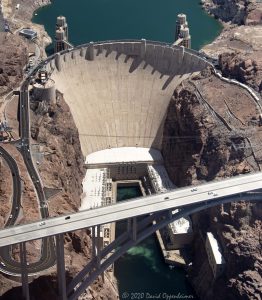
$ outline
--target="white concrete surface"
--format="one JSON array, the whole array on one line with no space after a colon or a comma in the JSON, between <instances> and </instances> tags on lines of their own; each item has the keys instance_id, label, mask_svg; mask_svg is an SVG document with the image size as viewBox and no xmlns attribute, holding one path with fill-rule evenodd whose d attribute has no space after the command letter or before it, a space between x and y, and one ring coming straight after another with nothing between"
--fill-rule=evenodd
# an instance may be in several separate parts
<instances>
[{"instance_id":1,"label":"white concrete surface","mask_svg":"<svg viewBox=\"0 0 262 300\"><path fill-rule=\"evenodd\" d=\"M85 163L88 164L97 164L112 163L135 162L152 162L157 161L162 162L163 158L161 152L155 149L135 147L123 147L119 148L112 148L99 151L87 155Z\"/></svg>"},{"instance_id":2,"label":"white concrete surface","mask_svg":"<svg viewBox=\"0 0 262 300\"><path fill-rule=\"evenodd\" d=\"M210 246L210 250L212 251L214 259L215 259L215 263L218 265L226 263L223 257L219 246L217 241L214 236L211 232L207 232L207 238Z\"/></svg>"},{"instance_id":3,"label":"white concrete surface","mask_svg":"<svg viewBox=\"0 0 262 300\"><path fill-rule=\"evenodd\" d=\"M104 199L106 192L105 193L106 187L107 171L106 167L101 169L88 169L87 168L85 177L83 181L83 193L81 203L79 210L84 210L92 208L94 208L102 206L102 202Z\"/></svg>"},{"instance_id":4,"label":"white concrete surface","mask_svg":"<svg viewBox=\"0 0 262 300\"><path fill-rule=\"evenodd\" d=\"M177 234L190 233L193 231L192 228L192 223L190 217L183 217L179 219L169 224L169 225L173 233L173 234ZM179 211L177 210L176 209L173 213L173 214Z\"/></svg>"},{"instance_id":5,"label":"white concrete surface","mask_svg":"<svg viewBox=\"0 0 262 300\"><path fill-rule=\"evenodd\" d=\"M167 190L175 189L175 186L172 181L171 181L165 168L164 165L156 164L158 165L149 165L147 168L149 177L152 185L155 190L156 193L161 193L169 191Z\"/></svg>"}]
</instances>

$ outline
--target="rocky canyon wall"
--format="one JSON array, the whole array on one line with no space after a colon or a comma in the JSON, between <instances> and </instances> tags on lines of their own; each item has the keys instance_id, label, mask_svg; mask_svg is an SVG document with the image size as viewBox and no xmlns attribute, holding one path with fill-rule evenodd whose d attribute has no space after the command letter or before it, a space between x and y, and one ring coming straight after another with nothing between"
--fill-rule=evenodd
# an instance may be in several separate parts
<instances>
[{"instance_id":1,"label":"rocky canyon wall","mask_svg":"<svg viewBox=\"0 0 262 300\"><path fill-rule=\"evenodd\" d=\"M189 269L190 280L201 299L209 300L218 300L225 299L234 300L238 299L261 300L262 290L262 262L261 255L262 205L241 201L241 202L218 206L201 212L192 216L195 238L193 244L193 256L192 265ZM207 106L199 102L195 86L204 88L205 84L209 85L209 89L214 81L211 72L207 72L195 80L184 82L174 93L169 106L164 132L163 147L163 153L165 164L171 178L177 186L192 185L207 181L216 180L250 172L258 171L258 166L251 161L248 147L237 147L244 144L245 137L232 135L224 125L216 121ZM209 265L205 248L205 235L208 230L212 232L220 243L226 262L226 267L222 276L216 279L213 278L212 270ZM242 101L244 106L244 99L239 99L238 103Z\"/></svg>"}]
</instances>

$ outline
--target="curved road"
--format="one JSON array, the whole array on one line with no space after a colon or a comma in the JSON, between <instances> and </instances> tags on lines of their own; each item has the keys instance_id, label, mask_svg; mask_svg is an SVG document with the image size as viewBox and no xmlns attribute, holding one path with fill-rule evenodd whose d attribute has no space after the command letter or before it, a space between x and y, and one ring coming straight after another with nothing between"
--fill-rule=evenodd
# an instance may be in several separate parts
<instances>
[{"instance_id":1,"label":"curved road","mask_svg":"<svg viewBox=\"0 0 262 300\"><path fill-rule=\"evenodd\" d=\"M20 138L21 136L20 144L21 148L20 150L22 155L28 172L32 180L36 190L40 207L41 217L44 219L49 217L48 209L45 207L46 200L41 180L32 160L30 148L30 135L29 102L28 91L29 79L22 84L20 95ZM9 155L7 151L0 147L0 153L6 161L12 173L13 183L13 202L10 216L4 226L7 227L14 225L19 214L19 210L21 203L21 182L18 168L14 159ZM27 266L29 274L34 274L42 271L54 265L56 261L56 257L54 241L53 237L43 238L42 242L41 256L40 260ZM21 276L21 264L12 259L11 254L11 246L7 246L0 249L0 259L1 263L0 268L4 273Z\"/></svg>"},{"instance_id":2,"label":"curved road","mask_svg":"<svg viewBox=\"0 0 262 300\"><path fill-rule=\"evenodd\" d=\"M5 226L6 227L14 225L15 222L19 214L21 194L21 184L18 167L14 159L8 153L5 149L0 146L0 154L4 159L8 165L12 175L13 187L12 205L11 212Z\"/></svg>"}]
</instances>

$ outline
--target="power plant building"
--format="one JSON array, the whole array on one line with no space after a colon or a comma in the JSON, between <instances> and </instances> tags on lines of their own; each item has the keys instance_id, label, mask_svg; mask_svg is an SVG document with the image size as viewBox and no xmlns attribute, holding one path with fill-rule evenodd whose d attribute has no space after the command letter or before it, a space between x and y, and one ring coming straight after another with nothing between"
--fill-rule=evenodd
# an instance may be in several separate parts
<instances>
[{"instance_id":1,"label":"power plant building","mask_svg":"<svg viewBox=\"0 0 262 300\"><path fill-rule=\"evenodd\" d=\"M35 39L36 37L37 39L37 32L32 29L28 28L23 28L25 29L21 29L19 32L19 35L23 36L28 39L31 40Z\"/></svg>"},{"instance_id":2,"label":"power plant building","mask_svg":"<svg viewBox=\"0 0 262 300\"><path fill-rule=\"evenodd\" d=\"M219 277L223 272L225 267L225 261L221 251L221 249L218 243L218 242L214 236L211 232L207 232L206 243L206 250L210 267L211 267L214 277L215 278Z\"/></svg>"}]
</instances>

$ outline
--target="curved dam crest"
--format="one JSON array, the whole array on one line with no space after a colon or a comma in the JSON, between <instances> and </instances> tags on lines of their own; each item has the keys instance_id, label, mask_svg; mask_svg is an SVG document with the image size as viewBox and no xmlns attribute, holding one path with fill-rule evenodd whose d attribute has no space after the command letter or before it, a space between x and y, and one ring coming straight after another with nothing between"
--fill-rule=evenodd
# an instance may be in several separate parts
<instances>
[{"instance_id":1,"label":"curved dam crest","mask_svg":"<svg viewBox=\"0 0 262 300\"><path fill-rule=\"evenodd\" d=\"M53 72L51 77L55 82L56 88L63 93L64 97L70 108L79 132L82 151L84 156L96 151L110 148L123 147L142 147L153 148L161 150L163 129L168 105L175 88L185 79L197 74L207 67L209 63L198 55L196 51L157 42L139 40L135 41L92 43L80 46L70 51L65 51L60 54L56 54L47 66L47 70Z\"/></svg>"}]
</instances>

